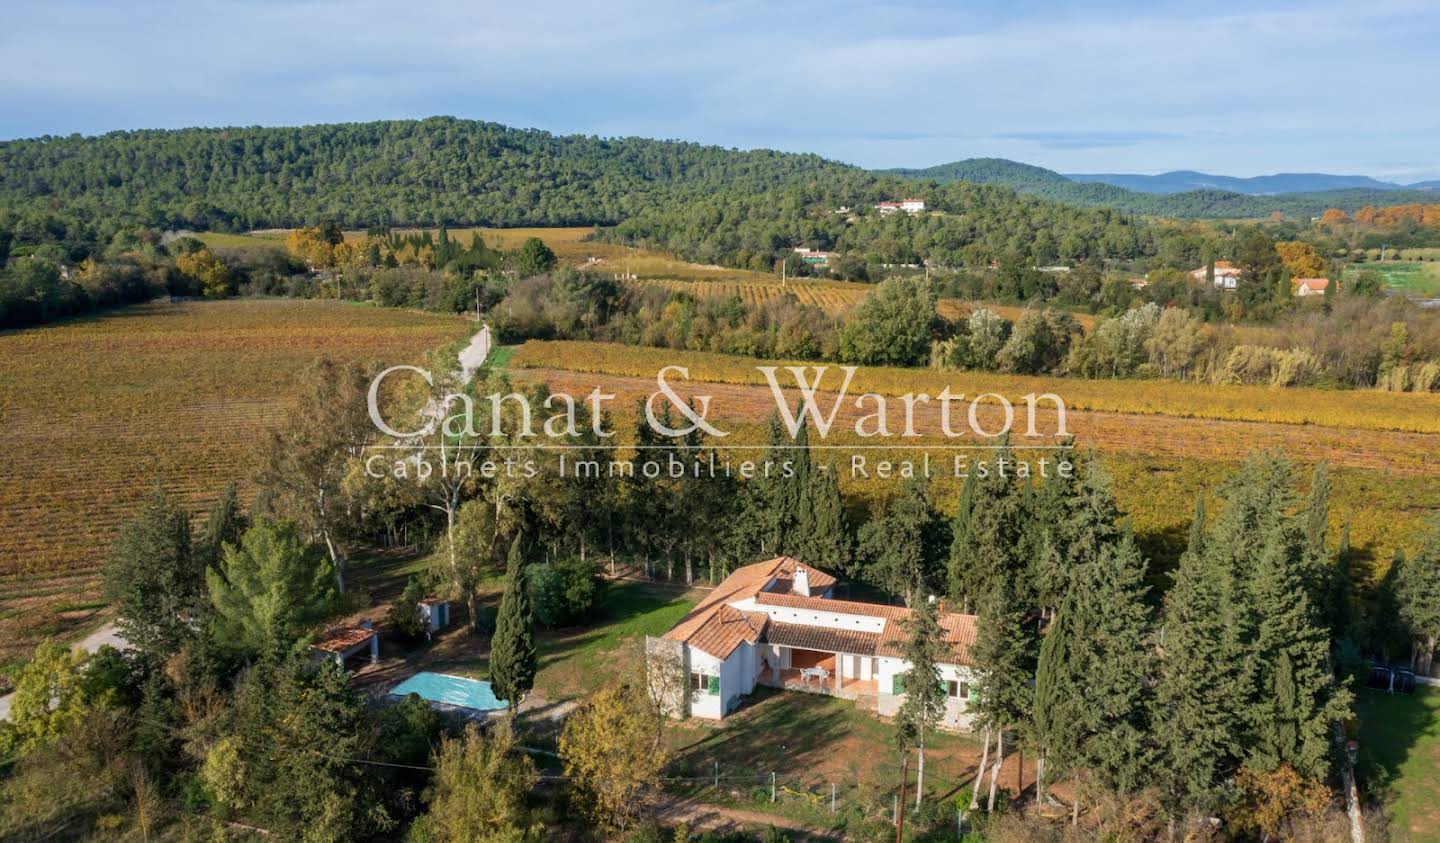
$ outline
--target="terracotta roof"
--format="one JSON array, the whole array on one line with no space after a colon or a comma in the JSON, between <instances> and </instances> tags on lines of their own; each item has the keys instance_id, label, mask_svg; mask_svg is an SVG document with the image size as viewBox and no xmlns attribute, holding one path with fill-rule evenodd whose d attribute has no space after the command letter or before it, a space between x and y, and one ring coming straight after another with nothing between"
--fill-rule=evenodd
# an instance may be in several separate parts
<instances>
[{"instance_id":1,"label":"terracotta roof","mask_svg":"<svg viewBox=\"0 0 1440 843\"><path fill-rule=\"evenodd\" d=\"M741 611L722 604L685 642L695 648L723 661L743 642L754 643L766 628L768 617L763 613Z\"/></svg>"},{"instance_id":2,"label":"terracotta roof","mask_svg":"<svg viewBox=\"0 0 1440 843\"><path fill-rule=\"evenodd\" d=\"M905 607L791 594L789 590L798 561L786 556L737 568L697 606L664 635L666 639L683 642L723 661L743 642L754 643L760 639L787 646L864 655L901 657L911 610ZM885 621L882 633L772 621L764 611L743 611L728 605L753 597L757 606L771 606L879 618ZM969 649L975 643L976 616L941 612L938 620L955 663L967 664ZM835 577L806 565L812 589L823 590L836 582ZM779 590L763 590L774 579Z\"/></svg>"},{"instance_id":3,"label":"terracotta roof","mask_svg":"<svg viewBox=\"0 0 1440 843\"><path fill-rule=\"evenodd\" d=\"M760 592L754 596L757 604L864 616L898 620L908 616L908 610L903 607L854 601L769 592Z\"/></svg>"},{"instance_id":4,"label":"terracotta roof","mask_svg":"<svg viewBox=\"0 0 1440 843\"><path fill-rule=\"evenodd\" d=\"M325 638L313 645L313 649L333 653L340 653L365 643L376 634L375 630L359 626L342 627L333 631Z\"/></svg>"},{"instance_id":5,"label":"terracotta roof","mask_svg":"<svg viewBox=\"0 0 1440 843\"><path fill-rule=\"evenodd\" d=\"M1304 288L1315 291L1324 291L1329 285L1330 281L1326 278L1302 278L1297 280L1297 289Z\"/></svg>"},{"instance_id":6,"label":"terracotta roof","mask_svg":"<svg viewBox=\"0 0 1440 843\"><path fill-rule=\"evenodd\" d=\"M766 628L764 636L767 643L792 647L867 656L877 655L882 634L851 630L843 630L800 624L794 624L771 621Z\"/></svg>"},{"instance_id":7,"label":"terracotta roof","mask_svg":"<svg viewBox=\"0 0 1440 843\"><path fill-rule=\"evenodd\" d=\"M669 640L686 641L700 629L721 606L754 596L774 578L782 573L792 577L795 566L801 563L789 557L777 557L770 560L741 567L732 572L693 610L681 619L664 637ZM834 583L836 578L807 566L812 587L822 588Z\"/></svg>"}]
</instances>

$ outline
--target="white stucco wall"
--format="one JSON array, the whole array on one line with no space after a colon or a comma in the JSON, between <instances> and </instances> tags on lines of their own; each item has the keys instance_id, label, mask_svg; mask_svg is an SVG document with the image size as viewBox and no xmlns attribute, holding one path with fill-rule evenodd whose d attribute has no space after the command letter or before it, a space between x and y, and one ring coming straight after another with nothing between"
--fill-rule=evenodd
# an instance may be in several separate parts
<instances>
[{"instance_id":1,"label":"white stucco wall","mask_svg":"<svg viewBox=\"0 0 1440 843\"><path fill-rule=\"evenodd\" d=\"M905 696L891 693L895 675L907 673L908 665L903 660L891 658L880 658L880 677L877 681L877 712L884 716L895 716ZM947 701L946 708L940 727L952 730L969 730L973 719L973 713L969 708L969 699L953 698ZM966 683L972 696L975 692L974 675L969 667L940 663L937 667L943 682L953 680Z\"/></svg>"},{"instance_id":2,"label":"white stucco wall","mask_svg":"<svg viewBox=\"0 0 1440 843\"><path fill-rule=\"evenodd\" d=\"M752 597L732 604L735 608L745 611L765 612L772 620L777 622L825 627L830 629L858 631L878 634L882 632L886 622L884 618L871 616L760 604Z\"/></svg>"}]
</instances>

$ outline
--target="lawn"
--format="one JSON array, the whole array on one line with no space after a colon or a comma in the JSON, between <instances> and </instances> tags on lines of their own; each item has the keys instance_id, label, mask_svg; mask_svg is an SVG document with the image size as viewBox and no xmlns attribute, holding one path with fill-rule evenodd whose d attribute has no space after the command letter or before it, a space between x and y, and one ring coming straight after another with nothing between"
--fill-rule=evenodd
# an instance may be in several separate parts
<instances>
[{"instance_id":1,"label":"lawn","mask_svg":"<svg viewBox=\"0 0 1440 843\"><path fill-rule=\"evenodd\" d=\"M583 627L539 631L536 639L540 666L533 692L551 703L579 698L601 687L608 679L629 677L637 665L645 636L661 636L697 603L699 594L677 585L628 581L608 581L598 600L597 618ZM413 669L441 671L480 678L488 677L489 636L450 636L417 664ZM498 605L500 581L491 582L483 598L484 605Z\"/></svg>"},{"instance_id":2,"label":"lawn","mask_svg":"<svg viewBox=\"0 0 1440 843\"><path fill-rule=\"evenodd\" d=\"M1427 297L1440 296L1440 263L1426 262L1387 261L1382 263L1351 264L1346 275L1353 275L1366 270L1374 270L1381 275L1387 288L1402 293Z\"/></svg>"},{"instance_id":3,"label":"lawn","mask_svg":"<svg viewBox=\"0 0 1440 843\"><path fill-rule=\"evenodd\" d=\"M1440 688L1421 686L1414 695L1394 695L1367 690L1361 693L1358 706L1361 720L1359 776L1362 784L1368 792L1384 794L1391 825L1392 839L1400 843L1440 840Z\"/></svg>"}]
</instances>

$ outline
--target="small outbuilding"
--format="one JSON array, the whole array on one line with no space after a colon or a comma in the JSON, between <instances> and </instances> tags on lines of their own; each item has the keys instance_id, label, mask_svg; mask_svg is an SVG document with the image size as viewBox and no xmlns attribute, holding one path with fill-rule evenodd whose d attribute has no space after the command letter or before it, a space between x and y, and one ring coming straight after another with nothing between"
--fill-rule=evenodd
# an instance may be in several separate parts
<instances>
[{"instance_id":1,"label":"small outbuilding","mask_svg":"<svg viewBox=\"0 0 1440 843\"><path fill-rule=\"evenodd\" d=\"M449 625L450 621L450 601L444 598L432 597L419 601L419 608L425 632L429 635L436 633Z\"/></svg>"},{"instance_id":2,"label":"small outbuilding","mask_svg":"<svg viewBox=\"0 0 1440 843\"><path fill-rule=\"evenodd\" d=\"M323 638L310 648L318 657L332 659L343 668L347 660L369 649L369 663L378 663L380 655L378 633L373 627L373 622L364 619L358 625L342 627L331 631Z\"/></svg>"}]
</instances>

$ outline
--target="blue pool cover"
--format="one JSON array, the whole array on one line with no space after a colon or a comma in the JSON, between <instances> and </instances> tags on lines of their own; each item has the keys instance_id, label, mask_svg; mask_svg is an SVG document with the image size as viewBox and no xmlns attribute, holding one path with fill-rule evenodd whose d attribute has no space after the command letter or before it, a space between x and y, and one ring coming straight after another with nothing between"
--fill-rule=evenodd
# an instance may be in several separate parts
<instances>
[{"instance_id":1,"label":"blue pool cover","mask_svg":"<svg viewBox=\"0 0 1440 843\"><path fill-rule=\"evenodd\" d=\"M508 705L505 701L497 699L489 682L430 672L419 672L392 688L390 694L401 697L414 693L426 700L447 705L483 711L503 709Z\"/></svg>"}]
</instances>

